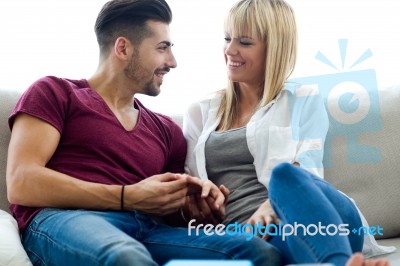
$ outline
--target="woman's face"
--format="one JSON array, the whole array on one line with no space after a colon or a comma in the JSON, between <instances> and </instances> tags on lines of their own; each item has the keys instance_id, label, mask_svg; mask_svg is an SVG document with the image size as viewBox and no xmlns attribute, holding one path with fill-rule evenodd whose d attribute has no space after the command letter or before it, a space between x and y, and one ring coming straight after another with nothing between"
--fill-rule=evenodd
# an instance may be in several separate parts
<instances>
[{"instance_id":1,"label":"woman's face","mask_svg":"<svg viewBox=\"0 0 400 266\"><path fill-rule=\"evenodd\" d=\"M227 69L228 78L232 81L246 84L250 86L258 87L264 82L266 53L266 46L264 41L257 39L255 39L245 35L233 37L228 34L225 35L224 53Z\"/></svg>"}]
</instances>

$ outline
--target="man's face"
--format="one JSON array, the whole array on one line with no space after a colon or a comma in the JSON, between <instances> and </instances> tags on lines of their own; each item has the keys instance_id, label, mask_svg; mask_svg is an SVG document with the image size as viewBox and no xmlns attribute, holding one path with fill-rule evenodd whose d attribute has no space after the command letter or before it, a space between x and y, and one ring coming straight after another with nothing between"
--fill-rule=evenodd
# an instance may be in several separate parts
<instances>
[{"instance_id":1,"label":"man's face","mask_svg":"<svg viewBox=\"0 0 400 266\"><path fill-rule=\"evenodd\" d=\"M135 47L134 52L127 66L124 71L126 76L138 85L138 93L142 93L151 96L155 96L159 94L164 75L169 72L170 68L175 68L177 64L171 49L172 45L170 37L168 24L151 20L146 23L153 33L152 36L143 40L139 47Z\"/></svg>"}]
</instances>

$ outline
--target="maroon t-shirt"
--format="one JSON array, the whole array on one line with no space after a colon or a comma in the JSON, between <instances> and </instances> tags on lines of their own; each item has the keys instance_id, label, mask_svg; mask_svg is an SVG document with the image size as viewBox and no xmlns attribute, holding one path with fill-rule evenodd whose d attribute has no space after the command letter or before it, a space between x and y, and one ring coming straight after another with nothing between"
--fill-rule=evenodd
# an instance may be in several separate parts
<instances>
[{"instance_id":1,"label":"maroon t-shirt","mask_svg":"<svg viewBox=\"0 0 400 266\"><path fill-rule=\"evenodd\" d=\"M133 184L153 175L168 172L183 173L186 153L186 143L180 127L168 117L148 110L136 98L133 104L139 112L137 124L133 130L127 131L122 125L98 93L90 88L87 80L71 80L52 77L45 77L34 83L22 96L17 103L9 119L9 125L11 129L16 116L21 113L25 113L41 119L55 127L61 134L60 142L54 154L49 161L46 167L82 180L106 184ZM11 209L18 222L20 230L24 230L32 218L41 209L16 205L10 205Z\"/></svg>"}]
</instances>

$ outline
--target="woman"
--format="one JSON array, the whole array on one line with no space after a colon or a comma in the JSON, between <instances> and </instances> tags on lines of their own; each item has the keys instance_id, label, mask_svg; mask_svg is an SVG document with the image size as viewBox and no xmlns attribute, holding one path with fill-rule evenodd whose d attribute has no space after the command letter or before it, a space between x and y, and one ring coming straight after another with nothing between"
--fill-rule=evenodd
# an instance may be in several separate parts
<instances>
[{"instance_id":1,"label":"woman","mask_svg":"<svg viewBox=\"0 0 400 266\"><path fill-rule=\"evenodd\" d=\"M282 0L242 0L232 7L225 22L225 40L224 53L229 81L226 89L218 92L210 98L194 104L190 107L184 120L184 133L188 143L186 170L191 175L210 180L218 185L225 191L224 185L231 191L226 206L226 215L222 222L226 224L238 223L265 226L281 222L285 225L301 224L305 226L312 225L328 226L346 224L349 229L361 227L362 223L358 210L351 200L322 179L323 173L322 165L324 140L328 129L328 118L322 101L315 91L293 84L285 83L295 67L297 42L297 33L294 15L290 6ZM327 236L325 231L314 236L300 234L287 236L285 240L278 236L268 237L272 234L265 233L261 236L267 239L282 252L286 263L329 262L337 266L350 265L388 265L387 260L372 260L364 261L362 255L351 255L361 251L363 246L363 235L349 234L343 236L338 233ZM194 218L198 221L218 222L221 217L211 212L206 201L191 199L185 211L187 217Z\"/></svg>"}]
</instances>

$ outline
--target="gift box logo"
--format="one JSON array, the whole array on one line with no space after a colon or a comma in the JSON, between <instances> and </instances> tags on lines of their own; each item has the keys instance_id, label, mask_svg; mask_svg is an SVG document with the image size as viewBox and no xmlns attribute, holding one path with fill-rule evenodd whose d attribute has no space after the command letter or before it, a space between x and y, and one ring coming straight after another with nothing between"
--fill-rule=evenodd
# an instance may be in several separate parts
<instances>
[{"instance_id":1,"label":"gift box logo","mask_svg":"<svg viewBox=\"0 0 400 266\"><path fill-rule=\"evenodd\" d=\"M336 137L346 138L347 152L346 157L346 161L350 163L371 163L375 164L381 161L381 155L378 149L366 143L361 142L361 137L366 134L382 130L382 120L380 112L377 82L375 70L370 69L355 71L348 71L373 55L370 48L360 56L349 68L345 68L346 62L345 63L348 40L340 39L339 46L341 54L342 68L343 72L316 76L295 78L288 81L293 82L303 85L313 87L316 91L315 95L322 96L329 118L329 130L325 140L324 157L324 167L333 167L332 152L332 140ZM320 52L317 52L316 59L333 68L339 70L329 59ZM305 110L302 117L312 117L316 115L319 110ZM323 132L319 132L316 128L313 138L323 139ZM299 114L292 106L292 121L294 122ZM321 167L323 166L310 164L305 167ZM323 151L306 151L305 153L319 153ZM296 136L302 136L301 132L292 134ZM300 94L296 93L296 97L305 97ZM307 154L303 155L307 158Z\"/></svg>"}]
</instances>

